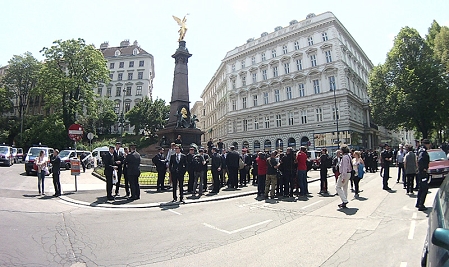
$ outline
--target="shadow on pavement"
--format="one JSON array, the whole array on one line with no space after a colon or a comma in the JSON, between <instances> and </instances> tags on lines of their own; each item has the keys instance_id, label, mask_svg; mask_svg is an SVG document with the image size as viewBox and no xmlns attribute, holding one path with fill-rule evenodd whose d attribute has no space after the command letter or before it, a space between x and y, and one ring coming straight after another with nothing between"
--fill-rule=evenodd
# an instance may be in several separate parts
<instances>
[{"instance_id":1,"label":"shadow on pavement","mask_svg":"<svg viewBox=\"0 0 449 267\"><path fill-rule=\"evenodd\" d=\"M369 199L365 197L359 197L361 196L357 197L352 198L359 201L365 201Z\"/></svg>"},{"instance_id":2,"label":"shadow on pavement","mask_svg":"<svg viewBox=\"0 0 449 267\"><path fill-rule=\"evenodd\" d=\"M351 207L348 208L338 209L338 211L346 214L347 215L355 215L359 209L357 208L349 208Z\"/></svg>"}]
</instances>

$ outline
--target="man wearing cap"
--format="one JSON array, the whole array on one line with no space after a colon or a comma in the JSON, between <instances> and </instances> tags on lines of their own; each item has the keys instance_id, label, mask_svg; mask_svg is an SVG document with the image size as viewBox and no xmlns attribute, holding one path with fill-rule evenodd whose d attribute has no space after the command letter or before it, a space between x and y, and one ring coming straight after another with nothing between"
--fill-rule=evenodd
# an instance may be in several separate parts
<instances>
[{"instance_id":1,"label":"man wearing cap","mask_svg":"<svg viewBox=\"0 0 449 267\"><path fill-rule=\"evenodd\" d=\"M164 148L160 147L159 149L158 147L158 154L155 155L152 159L153 164L156 166L156 170L158 174L157 183L157 192L160 192L165 189L164 186L164 181L167 167L166 166L167 161L164 155Z\"/></svg>"},{"instance_id":2,"label":"man wearing cap","mask_svg":"<svg viewBox=\"0 0 449 267\"><path fill-rule=\"evenodd\" d=\"M399 149L396 154L396 160L398 168L397 184L401 179L403 183L403 188L406 189L405 175L404 166L404 159L406 152L404 149L402 144L399 144Z\"/></svg>"},{"instance_id":3,"label":"man wearing cap","mask_svg":"<svg viewBox=\"0 0 449 267\"><path fill-rule=\"evenodd\" d=\"M226 156L226 165L228 169L228 178L230 182L230 187L233 188L238 188L238 178L239 158L239 154L235 151L235 147L234 146L230 146L230 152L229 150Z\"/></svg>"},{"instance_id":4,"label":"man wearing cap","mask_svg":"<svg viewBox=\"0 0 449 267\"><path fill-rule=\"evenodd\" d=\"M249 170L249 168L251 164L251 157L247 155L247 150L245 147L243 150L242 148L242 153L240 157L244 163L244 168L240 170L240 186L246 186L247 182L247 174Z\"/></svg>"},{"instance_id":5,"label":"man wearing cap","mask_svg":"<svg viewBox=\"0 0 449 267\"><path fill-rule=\"evenodd\" d=\"M173 189L173 198L172 202L177 202L177 188L179 184L180 196L180 200L183 204L184 202L183 193L184 175L187 169L187 160L185 155L181 153L181 148L178 144L178 146L175 146L175 154L171 155L169 167L170 171L172 175Z\"/></svg>"},{"instance_id":6,"label":"man wearing cap","mask_svg":"<svg viewBox=\"0 0 449 267\"><path fill-rule=\"evenodd\" d=\"M134 144L130 144L130 153L127 155L125 160L127 164L127 174L129 179L131 190L131 195L130 199L132 200L136 200L140 199L140 188L139 184L140 168L141 159L140 155L136 150L136 145Z\"/></svg>"},{"instance_id":7,"label":"man wearing cap","mask_svg":"<svg viewBox=\"0 0 449 267\"><path fill-rule=\"evenodd\" d=\"M53 184L55 189L55 193L53 196L57 197L61 195L60 173L60 166L61 160L59 156L59 151L60 150L56 149L53 151L53 155L50 156L50 160L52 167Z\"/></svg>"},{"instance_id":8,"label":"man wearing cap","mask_svg":"<svg viewBox=\"0 0 449 267\"><path fill-rule=\"evenodd\" d=\"M388 187L389 171L390 163L392 160L393 155L388 144L384 144L384 149L381 154L381 158L383 163L383 190L390 190L392 189Z\"/></svg>"},{"instance_id":9,"label":"man wearing cap","mask_svg":"<svg viewBox=\"0 0 449 267\"><path fill-rule=\"evenodd\" d=\"M419 187L416 206L419 211L424 211L428 209L424 205L427 193L428 193L428 176L429 178L428 172L430 160L429 154L428 154L427 150L430 149L431 144L428 139L422 139L422 146L419 150L418 155L418 173L417 175L419 183Z\"/></svg>"},{"instance_id":10,"label":"man wearing cap","mask_svg":"<svg viewBox=\"0 0 449 267\"><path fill-rule=\"evenodd\" d=\"M104 154L102 158L102 161L105 169L104 170L104 174L106 178L106 187L107 199L110 200L114 200L114 199L112 195L113 182L112 184L113 178L112 179L114 167L115 168L116 168L116 164L114 160L114 151L115 147L111 145L110 147L109 145L109 152Z\"/></svg>"},{"instance_id":11,"label":"man wearing cap","mask_svg":"<svg viewBox=\"0 0 449 267\"><path fill-rule=\"evenodd\" d=\"M120 196L119 192L120 186L120 181L122 176L123 166L123 162L125 157L123 152L120 150L121 146L121 142L116 142L115 148L114 151L114 160L117 167L117 173L118 181L116 184L115 194L116 196Z\"/></svg>"},{"instance_id":12,"label":"man wearing cap","mask_svg":"<svg viewBox=\"0 0 449 267\"><path fill-rule=\"evenodd\" d=\"M213 181L213 188L211 192L212 193L218 193L220 188L220 184L219 175L222 171L222 160L221 156L217 153L217 149L216 147L212 147L211 165L211 169Z\"/></svg>"}]
</instances>

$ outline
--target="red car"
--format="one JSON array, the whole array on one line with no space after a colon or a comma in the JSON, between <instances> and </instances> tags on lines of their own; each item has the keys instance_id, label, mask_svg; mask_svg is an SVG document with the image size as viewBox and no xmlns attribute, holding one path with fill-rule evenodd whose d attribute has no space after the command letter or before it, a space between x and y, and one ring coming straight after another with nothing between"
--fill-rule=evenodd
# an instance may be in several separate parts
<instances>
[{"instance_id":1,"label":"red car","mask_svg":"<svg viewBox=\"0 0 449 267\"><path fill-rule=\"evenodd\" d=\"M431 179L444 179L447 175L449 172L449 161L445 153L442 149L430 149L426 152L428 152L430 158L429 171L428 171L431 177Z\"/></svg>"}]
</instances>

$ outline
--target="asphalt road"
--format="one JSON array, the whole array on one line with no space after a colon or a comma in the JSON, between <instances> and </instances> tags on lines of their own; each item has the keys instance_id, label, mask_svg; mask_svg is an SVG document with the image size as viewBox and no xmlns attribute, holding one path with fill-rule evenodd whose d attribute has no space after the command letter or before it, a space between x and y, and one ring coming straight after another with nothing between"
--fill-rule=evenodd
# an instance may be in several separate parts
<instances>
[{"instance_id":1,"label":"asphalt road","mask_svg":"<svg viewBox=\"0 0 449 267\"><path fill-rule=\"evenodd\" d=\"M338 196L324 197L316 194L319 190L319 181L310 183L309 187L312 197L302 200L257 200L254 195L220 201L150 209L112 209L96 207L77 206L56 198L36 196L37 177L23 175L23 165L17 164L11 167L0 167L0 266L308 266L390 266L405 267L418 266L427 227L427 214L431 211L419 212L415 207L416 197L406 195L401 184L395 184L396 178L390 179L391 192L381 190L382 184L379 174L367 174L361 183L360 199L355 199L350 195L348 209L340 210L336 206L341 202ZM104 186L102 182L90 177L82 181L96 187ZM432 188L425 204L430 207L437 189ZM331 193L335 193L335 178L328 178ZM46 180L46 192L53 192L51 178ZM63 181L63 189L71 186ZM395 172L393 167L390 173L394 176ZM318 171L311 174L318 177Z\"/></svg>"}]
</instances>

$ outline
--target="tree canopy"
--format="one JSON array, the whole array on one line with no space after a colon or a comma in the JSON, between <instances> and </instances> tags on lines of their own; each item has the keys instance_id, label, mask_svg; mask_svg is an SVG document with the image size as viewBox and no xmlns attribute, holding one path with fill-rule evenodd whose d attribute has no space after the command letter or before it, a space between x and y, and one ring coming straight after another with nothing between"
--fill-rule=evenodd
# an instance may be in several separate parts
<instances>
[{"instance_id":1,"label":"tree canopy","mask_svg":"<svg viewBox=\"0 0 449 267\"><path fill-rule=\"evenodd\" d=\"M160 99L153 100L147 97L138 103L129 111L125 115L126 119L130 122L130 125L135 127L134 131L137 135L142 130L144 130L145 134L151 137L155 136L158 129L162 129L164 126L168 117L169 110L169 106L166 105L164 100Z\"/></svg>"}]
</instances>

